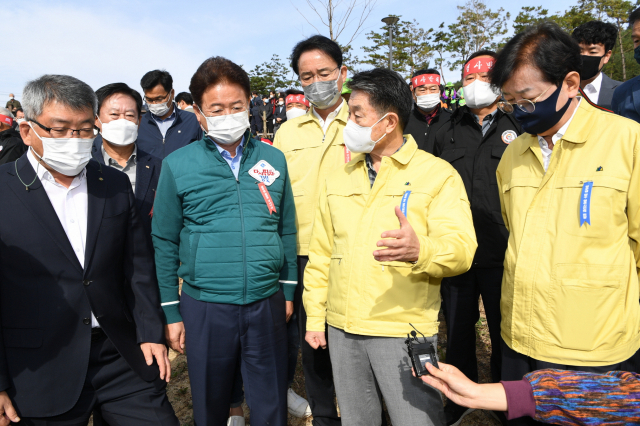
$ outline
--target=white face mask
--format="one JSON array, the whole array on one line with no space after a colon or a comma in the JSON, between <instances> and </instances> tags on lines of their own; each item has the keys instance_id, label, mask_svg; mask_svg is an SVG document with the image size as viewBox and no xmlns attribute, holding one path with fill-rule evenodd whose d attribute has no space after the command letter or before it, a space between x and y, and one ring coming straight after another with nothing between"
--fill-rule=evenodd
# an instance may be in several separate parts
<instances>
[{"instance_id":1,"label":"white face mask","mask_svg":"<svg viewBox=\"0 0 640 426\"><path fill-rule=\"evenodd\" d=\"M378 142L387 135L386 133L374 142L371 137L373 127L377 124L389 114L386 114L370 127L363 127L350 120L348 122L343 131L343 135L344 143L351 152L358 153L370 153Z\"/></svg>"},{"instance_id":2,"label":"white face mask","mask_svg":"<svg viewBox=\"0 0 640 426\"><path fill-rule=\"evenodd\" d=\"M91 154L94 138L85 139L77 138L54 138L40 137L35 131L29 122L28 123L35 135L42 141L43 147L43 156L41 157L31 148L34 154L54 170L66 176L76 176L82 171L91 159Z\"/></svg>"},{"instance_id":3,"label":"white face mask","mask_svg":"<svg viewBox=\"0 0 640 426\"><path fill-rule=\"evenodd\" d=\"M287 120L289 120L305 115L308 112L303 109L297 108L295 107L291 109L286 111Z\"/></svg>"},{"instance_id":4,"label":"white face mask","mask_svg":"<svg viewBox=\"0 0 640 426\"><path fill-rule=\"evenodd\" d=\"M419 108L429 111L436 107L440 102L440 94L438 93L425 94L427 95L416 96L417 100L415 101Z\"/></svg>"},{"instance_id":5,"label":"white face mask","mask_svg":"<svg viewBox=\"0 0 640 426\"><path fill-rule=\"evenodd\" d=\"M500 95L500 92L492 88L492 87L489 83L476 79L471 83L464 87L464 96L468 107L475 109L483 108L493 104Z\"/></svg>"},{"instance_id":6,"label":"white face mask","mask_svg":"<svg viewBox=\"0 0 640 426\"><path fill-rule=\"evenodd\" d=\"M165 103L153 104L149 104L147 101L147 106L149 111L153 114L157 116L162 116L168 113L170 109L170 105L173 103L173 99L170 97L169 101Z\"/></svg>"},{"instance_id":7,"label":"white face mask","mask_svg":"<svg viewBox=\"0 0 640 426\"><path fill-rule=\"evenodd\" d=\"M229 145L238 141L249 126L248 112L246 110L238 113L219 116L209 117L205 116L201 109L198 107L200 112L207 122L207 129L206 134L214 141L221 145Z\"/></svg>"},{"instance_id":8,"label":"white face mask","mask_svg":"<svg viewBox=\"0 0 640 426\"><path fill-rule=\"evenodd\" d=\"M16 122L19 124L26 121L25 118L20 118L16 119Z\"/></svg>"},{"instance_id":9,"label":"white face mask","mask_svg":"<svg viewBox=\"0 0 640 426\"><path fill-rule=\"evenodd\" d=\"M284 105L284 102L282 101L278 101L278 105L280 106Z\"/></svg>"},{"instance_id":10,"label":"white face mask","mask_svg":"<svg viewBox=\"0 0 640 426\"><path fill-rule=\"evenodd\" d=\"M305 96L310 103L316 108L322 110L329 108L335 105L341 97L338 89L337 80L315 82L303 88Z\"/></svg>"},{"instance_id":11,"label":"white face mask","mask_svg":"<svg viewBox=\"0 0 640 426\"><path fill-rule=\"evenodd\" d=\"M104 140L114 145L124 146L132 144L137 140L138 132L138 125L126 119L119 119L103 124L99 118L98 119L102 125L101 133Z\"/></svg>"}]
</instances>

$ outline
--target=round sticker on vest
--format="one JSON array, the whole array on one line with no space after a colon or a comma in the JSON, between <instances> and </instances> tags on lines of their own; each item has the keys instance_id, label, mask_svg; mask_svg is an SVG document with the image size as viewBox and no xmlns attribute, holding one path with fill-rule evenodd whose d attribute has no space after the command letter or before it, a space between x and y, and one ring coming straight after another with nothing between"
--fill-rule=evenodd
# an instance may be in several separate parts
<instances>
[{"instance_id":1,"label":"round sticker on vest","mask_svg":"<svg viewBox=\"0 0 640 426\"><path fill-rule=\"evenodd\" d=\"M280 176L280 172L273 168L269 163L264 160L260 160L257 164L250 169L249 174L255 179L259 182L263 183L268 186L275 182L276 179Z\"/></svg>"},{"instance_id":2,"label":"round sticker on vest","mask_svg":"<svg viewBox=\"0 0 640 426\"><path fill-rule=\"evenodd\" d=\"M511 130L507 130L502 133L502 140L505 144L509 144L518 137L515 131Z\"/></svg>"}]
</instances>

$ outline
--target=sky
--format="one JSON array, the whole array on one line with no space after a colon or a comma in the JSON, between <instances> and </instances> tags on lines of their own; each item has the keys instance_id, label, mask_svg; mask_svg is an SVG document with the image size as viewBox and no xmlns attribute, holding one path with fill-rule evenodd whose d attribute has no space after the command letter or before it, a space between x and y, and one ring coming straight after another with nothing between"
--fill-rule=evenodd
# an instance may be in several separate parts
<instances>
[{"instance_id":1,"label":"sky","mask_svg":"<svg viewBox=\"0 0 640 426\"><path fill-rule=\"evenodd\" d=\"M4 41L3 58L0 62L0 105L4 103L11 91L20 101L24 84L43 74L69 74L97 89L108 83L123 82L140 91L139 80L148 70L165 69L173 75L175 92L188 91L189 80L197 68L208 57L221 55L243 66L247 71L271 58L274 53L286 60L295 44L302 39L319 32L328 36L328 31L304 0L225 0L140 1L130 0L113 0L106 2L71 0L37 0L26 2L5 2L0 19ZM403 20L416 20L425 29L454 21L458 14L456 6L463 4L464 0L441 1L439 6L423 1L379 0L365 25L365 30L352 44L361 60L365 55L360 50L360 46L370 44L365 34L384 25L379 21L390 14L401 15ZM523 6L541 5L553 13L566 10L576 0L484 0L493 11L502 7L514 17ZM346 43L353 32L348 26L339 41ZM446 79L458 80L458 72L445 72ZM306 16L308 23L298 10Z\"/></svg>"}]
</instances>

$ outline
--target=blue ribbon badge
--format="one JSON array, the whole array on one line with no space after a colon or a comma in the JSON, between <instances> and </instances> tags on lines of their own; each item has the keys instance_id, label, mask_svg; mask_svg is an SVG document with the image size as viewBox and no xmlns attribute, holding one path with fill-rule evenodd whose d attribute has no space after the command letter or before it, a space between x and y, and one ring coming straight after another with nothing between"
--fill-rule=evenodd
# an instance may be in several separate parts
<instances>
[{"instance_id":1,"label":"blue ribbon badge","mask_svg":"<svg viewBox=\"0 0 640 426\"><path fill-rule=\"evenodd\" d=\"M591 197L593 186L593 181L584 182L582 189L580 200L580 209L579 213L580 219L580 227L585 223L590 224L590 205Z\"/></svg>"},{"instance_id":2,"label":"blue ribbon badge","mask_svg":"<svg viewBox=\"0 0 640 426\"><path fill-rule=\"evenodd\" d=\"M408 199L410 195L411 191L405 191L405 192L401 200L400 208L404 216L407 217L407 209Z\"/></svg>"}]
</instances>

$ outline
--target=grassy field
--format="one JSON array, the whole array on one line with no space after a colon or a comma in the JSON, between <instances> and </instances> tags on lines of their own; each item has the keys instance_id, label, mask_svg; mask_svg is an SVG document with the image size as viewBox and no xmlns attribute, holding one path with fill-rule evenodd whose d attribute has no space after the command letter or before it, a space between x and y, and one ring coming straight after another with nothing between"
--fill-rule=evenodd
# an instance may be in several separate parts
<instances>
[{"instance_id":1,"label":"grassy field","mask_svg":"<svg viewBox=\"0 0 640 426\"><path fill-rule=\"evenodd\" d=\"M186 357L173 352L171 356L172 360L172 379L168 387L169 398L183 426L193 425L191 398ZM481 310L481 318L476 327L478 337L476 350L479 362L479 373L481 382L490 382L490 370L489 359L491 351L491 345L484 312ZM464 418L462 426L498 426L501 424L487 413L482 411L477 411ZM299 358L297 372L294 380L293 389L300 395L305 397L304 378ZM439 351L440 357L446 360L446 328L441 314L439 336ZM301 420L289 415L288 426L312 426L311 418ZM250 411L245 403L244 408L248 426L250 423Z\"/></svg>"}]
</instances>

